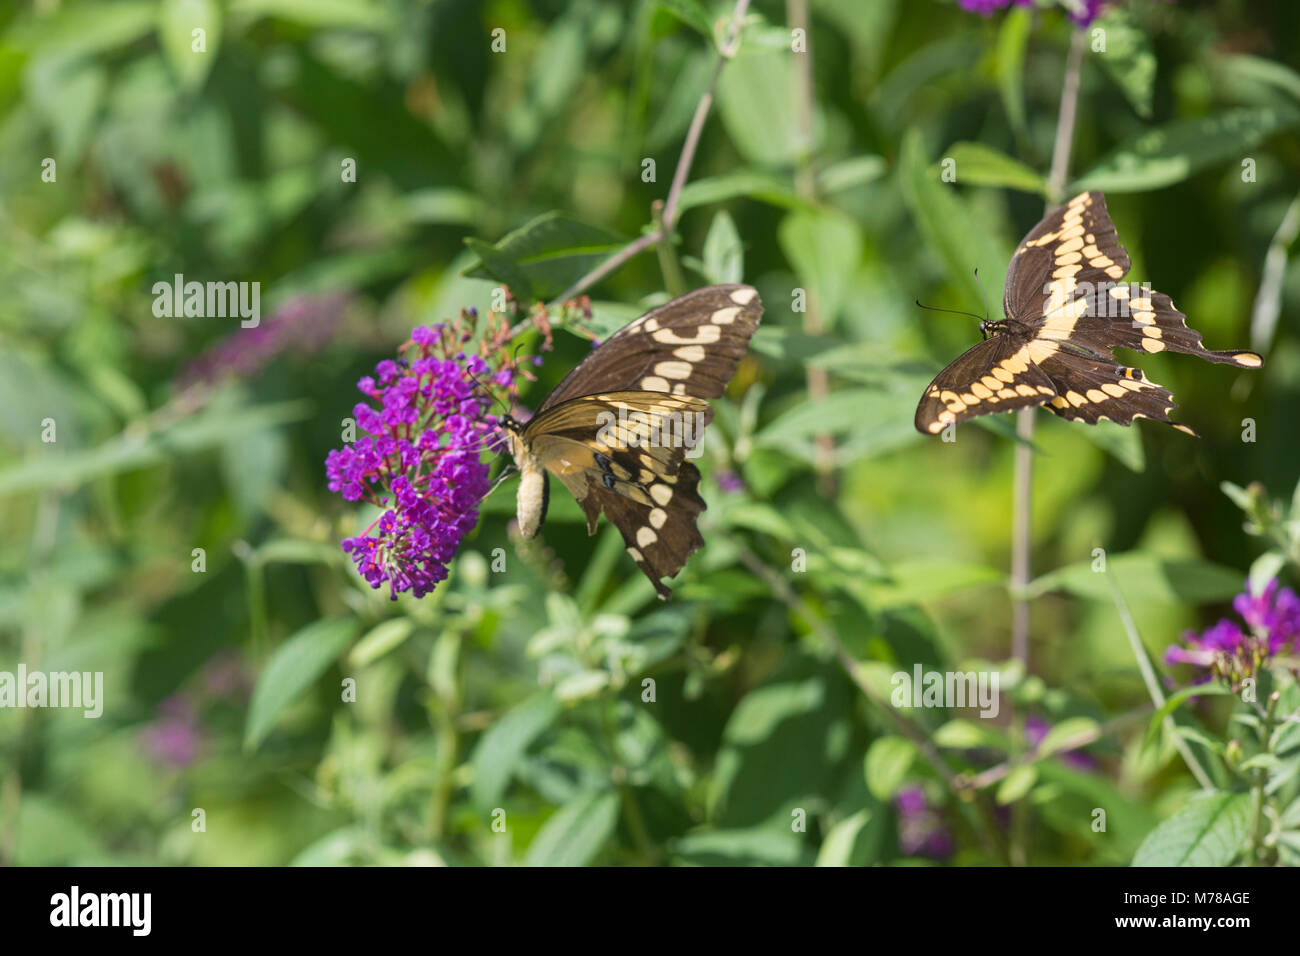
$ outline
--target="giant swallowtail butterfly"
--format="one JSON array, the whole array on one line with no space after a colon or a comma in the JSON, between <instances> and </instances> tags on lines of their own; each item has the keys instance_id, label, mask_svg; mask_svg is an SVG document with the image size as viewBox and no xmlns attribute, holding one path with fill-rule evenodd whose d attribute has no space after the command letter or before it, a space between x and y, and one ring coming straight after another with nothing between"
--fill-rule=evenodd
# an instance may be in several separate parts
<instances>
[{"instance_id":1,"label":"giant swallowtail butterfly","mask_svg":"<svg viewBox=\"0 0 1300 956\"><path fill-rule=\"evenodd\" d=\"M1262 357L1251 351L1209 351L1168 296L1123 280L1131 265L1099 191L1089 191L1048 213L1021 241L1011 261L1005 281L1004 320L980 322L984 339L939 373L926 390L916 412L915 425L922 433L937 434L950 424L980 415L1042 404L1061 417L1093 424L1105 419L1127 425L1140 416L1162 421L1193 436L1194 430L1167 418L1175 406L1171 392L1146 378L1142 370L1124 366L1113 358L1117 346L1149 354L1166 350L1196 355L1208 361L1252 369L1262 367Z\"/></svg>"},{"instance_id":2,"label":"giant swallowtail butterfly","mask_svg":"<svg viewBox=\"0 0 1300 956\"><path fill-rule=\"evenodd\" d=\"M630 556L651 581L662 600L672 593L659 579L674 576L703 541L695 521L706 506L698 491L700 472L686 457L713 415L707 399L721 396L760 321L762 305L755 288L745 285L716 285L688 293L650 312L617 331L574 368L544 400L533 417L523 425L507 415L503 423L520 477L517 501L518 524L525 537L535 536L545 516L551 474L577 498L593 535L601 511L618 527Z\"/></svg>"}]
</instances>

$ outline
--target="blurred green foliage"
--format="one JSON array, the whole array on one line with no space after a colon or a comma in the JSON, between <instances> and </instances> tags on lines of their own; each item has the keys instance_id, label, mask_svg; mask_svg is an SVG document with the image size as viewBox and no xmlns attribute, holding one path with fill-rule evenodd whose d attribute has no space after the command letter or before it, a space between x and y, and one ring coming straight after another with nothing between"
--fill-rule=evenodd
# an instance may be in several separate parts
<instances>
[{"instance_id":1,"label":"blurred green foliage","mask_svg":"<svg viewBox=\"0 0 1300 956\"><path fill-rule=\"evenodd\" d=\"M1300 9L1287 2L1131 3L1107 16L1108 53L1087 52L1071 173L1076 186L1103 189L1139 280L1171 295L1212 348L1256 347L1268 360L1258 374L1157 354L1139 364L1176 395L1200 442L1158 425L1092 429L1039 415L1033 522L1036 580L1030 671L1009 664L1007 586L1014 440L1000 416L946 444L918 436L911 415L929 376L976 339L974 322L919 312L912 300L979 312L975 267L995 303L1011 248L1042 213L1069 29L1055 9L979 18L944 0L810 0L811 101L802 100L785 3L755 2L736 58L725 66L682 201L673 248L689 286L743 279L761 290L765 321L707 437L703 548L661 606L607 525L589 540L574 502L557 492L542 538L530 544L509 533L513 485L496 491L446 583L421 602L370 592L336 546L365 522L324 486L323 462L356 398L355 383L421 323L489 305L503 276L521 301L552 296L650 225L713 69L728 3L576 0L73 0L11 4L0 10L0 523L0 669L103 670L104 717L54 710L0 711L0 860L35 863L285 864L894 863L910 858L896 797L920 786L956 862L997 862L1010 846L1030 863L1128 863L1148 833L1195 789L1167 734L1146 735L1151 706L1093 549L1103 548L1151 654L1222 610L1260 550L1220 481L1290 493L1300 472L1293 413L1300 381L1300 272L1290 262L1300 163ZM976 774L1023 750L1023 714L1096 736L1087 770L1046 753L962 802L834 655L828 632L866 667L852 675L887 696L893 670L999 668L1019 718L988 722L940 709L907 713L954 770ZM234 319L156 317L151 287L179 273L200 281L260 281L264 316L323 293L350 293L346 314L321 351L284 350L266 367L195 394L178 383L189 362L239 329ZM592 328L602 335L667 297L659 257L645 253L593 288ZM590 346L563 331L523 401L533 405ZM794 310L797 290L813 290L817 322ZM832 473L818 475L819 436L830 434ZM1227 711L1211 701L1196 718L1221 729ZM830 393L810 399L809 369L826 376ZM943 158L956 159L956 186L937 175ZM1107 808L1108 831L1092 831L1094 807Z\"/></svg>"}]
</instances>

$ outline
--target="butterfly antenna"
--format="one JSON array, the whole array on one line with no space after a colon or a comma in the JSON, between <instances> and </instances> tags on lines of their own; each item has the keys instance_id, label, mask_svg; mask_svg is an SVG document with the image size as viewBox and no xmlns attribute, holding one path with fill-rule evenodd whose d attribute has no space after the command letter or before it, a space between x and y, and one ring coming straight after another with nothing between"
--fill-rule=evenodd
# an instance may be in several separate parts
<instances>
[{"instance_id":1,"label":"butterfly antenna","mask_svg":"<svg viewBox=\"0 0 1300 956\"><path fill-rule=\"evenodd\" d=\"M927 306L923 304L918 300L914 300L916 305L923 309L931 311L943 312L971 317L976 320L982 322L987 320L980 316L970 312L958 310L953 310Z\"/></svg>"},{"instance_id":2,"label":"butterfly antenna","mask_svg":"<svg viewBox=\"0 0 1300 956\"><path fill-rule=\"evenodd\" d=\"M989 321L989 302L986 290L979 278L978 273L978 267L974 271L974 277L981 290L985 308L984 321Z\"/></svg>"}]
</instances>

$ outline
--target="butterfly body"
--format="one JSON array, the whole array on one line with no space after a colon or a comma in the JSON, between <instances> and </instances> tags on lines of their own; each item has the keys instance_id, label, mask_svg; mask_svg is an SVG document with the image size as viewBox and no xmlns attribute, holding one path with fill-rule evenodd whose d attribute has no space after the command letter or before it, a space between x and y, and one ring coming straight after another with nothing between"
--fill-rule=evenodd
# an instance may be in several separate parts
<instances>
[{"instance_id":1,"label":"butterfly body","mask_svg":"<svg viewBox=\"0 0 1300 956\"><path fill-rule=\"evenodd\" d=\"M672 593L659 579L677 574L690 554L704 544L695 522L706 506L698 492L700 471L688 460L713 412L706 399L721 395L761 318L762 306L752 286L711 286L675 299L620 329L565 377L524 425L507 416L502 425L521 476L517 499L518 527L527 538L536 535L545 516L550 475L559 480L581 505L591 534L602 512L619 528L629 554L664 599Z\"/></svg>"},{"instance_id":2,"label":"butterfly body","mask_svg":"<svg viewBox=\"0 0 1300 956\"><path fill-rule=\"evenodd\" d=\"M1122 282L1131 264L1098 191L1082 193L1050 213L1021 241L1008 270L1004 298L1005 320L981 322L983 340L939 373L923 395L914 420L918 431L935 435L954 423L979 415L1041 405L1063 418L1094 424L1104 419L1126 425L1141 417L1153 418L1194 436L1192 429L1167 418L1175 406L1172 393L1114 359L1115 347L1151 353L1167 350L1192 354L1211 362L1251 369L1262 367L1262 357L1251 351L1210 351L1167 296L1139 284Z\"/></svg>"}]
</instances>

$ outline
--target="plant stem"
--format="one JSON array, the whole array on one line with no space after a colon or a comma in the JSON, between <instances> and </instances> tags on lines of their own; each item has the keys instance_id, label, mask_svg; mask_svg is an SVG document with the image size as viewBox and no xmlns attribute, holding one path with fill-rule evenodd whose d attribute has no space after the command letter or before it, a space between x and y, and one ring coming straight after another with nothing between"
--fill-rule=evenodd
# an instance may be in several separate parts
<instances>
[{"instance_id":1,"label":"plant stem","mask_svg":"<svg viewBox=\"0 0 1300 956\"><path fill-rule=\"evenodd\" d=\"M818 191L813 155L815 134L814 121L815 104L812 54L807 0L787 0L786 7L788 24L792 30L802 29L806 49L795 56L796 72L794 112L798 123L798 145L795 170L795 192L812 206L818 203ZM834 438L828 434L817 434L815 438L814 469L817 475L818 491L825 497L834 496L836 488L834 469ZM802 325L805 333L813 338L825 333L825 323L820 304L819 290L811 287L807 293ZM810 403L822 402L829 394L829 375L825 368L809 366L806 371L806 385Z\"/></svg>"},{"instance_id":2,"label":"plant stem","mask_svg":"<svg viewBox=\"0 0 1300 956\"><path fill-rule=\"evenodd\" d=\"M1017 435L1019 439L1014 454L1012 563L1011 573L1012 611L1012 658L1027 663L1029 651L1030 605L1026 592L1032 574L1032 542L1033 438L1036 407L1020 410L1017 416ZM1047 209L1051 208L1060 201L1068 174L1078 100L1085 35L1082 30L1075 30L1072 36L1067 61L1047 188Z\"/></svg>"},{"instance_id":3,"label":"plant stem","mask_svg":"<svg viewBox=\"0 0 1300 956\"><path fill-rule=\"evenodd\" d=\"M1108 571L1106 575L1118 613L1149 694L1157 711L1165 704L1165 698L1126 601L1112 573ZM1183 738L1178 734L1172 716L1166 716L1163 725L1193 776L1204 790L1214 790L1213 783Z\"/></svg>"}]
</instances>

